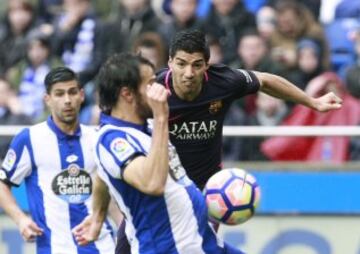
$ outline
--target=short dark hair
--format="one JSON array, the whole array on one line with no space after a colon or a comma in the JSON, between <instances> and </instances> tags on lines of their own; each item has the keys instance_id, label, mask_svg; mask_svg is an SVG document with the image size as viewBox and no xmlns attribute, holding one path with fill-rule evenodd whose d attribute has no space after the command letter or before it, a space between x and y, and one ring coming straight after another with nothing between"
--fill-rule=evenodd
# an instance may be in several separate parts
<instances>
[{"instance_id":1,"label":"short dark hair","mask_svg":"<svg viewBox=\"0 0 360 254\"><path fill-rule=\"evenodd\" d=\"M74 71L69 68L65 67L58 67L53 69L46 75L46 76L44 81L47 93L50 94L52 88L55 83L71 81L76 80L80 88L80 86L79 81L77 75Z\"/></svg>"},{"instance_id":2,"label":"short dark hair","mask_svg":"<svg viewBox=\"0 0 360 254\"><path fill-rule=\"evenodd\" d=\"M170 57L172 57L173 58L178 51L183 51L187 53L195 53L199 52L203 54L205 60L207 63L210 57L210 52L208 44L206 37L204 33L198 30L185 30L176 34L172 40L170 47L169 53Z\"/></svg>"},{"instance_id":3,"label":"short dark hair","mask_svg":"<svg viewBox=\"0 0 360 254\"><path fill-rule=\"evenodd\" d=\"M120 53L112 56L104 63L99 72L97 76L97 81L99 96L99 105L101 110L106 114L110 114L112 109L116 104L118 99L119 93L122 87L127 87L136 92L141 82L140 65L142 64L149 65L153 70L154 68L151 62L140 55L137 55L129 53Z\"/></svg>"}]
</instances>

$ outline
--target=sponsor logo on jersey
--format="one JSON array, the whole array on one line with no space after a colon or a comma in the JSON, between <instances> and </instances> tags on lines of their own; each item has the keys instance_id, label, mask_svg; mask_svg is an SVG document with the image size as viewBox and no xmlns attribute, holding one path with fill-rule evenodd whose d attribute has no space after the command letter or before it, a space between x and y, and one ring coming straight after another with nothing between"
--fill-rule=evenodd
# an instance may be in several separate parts
<instances>
[{"instance_id":1,"label":"sponsor logo on jersey","mask_svg":"<svg viewBox=\"0 0 360 254\"><path fill-rule=\"evenodd\" d=\"M57 175L55 177L52 182L52 189L55 195L56 195L67 202L72 204L76 204L81 203L87 200L90 196L92 192L92 181L91 177L88 172L83 170L76 164L70 164L67 169L64 170Z\"/></svg>"},{"instance_id":2,"label":"sponsor logo on jersey","mask_svg":"<svg viewBox=\"0 0 360 254\"><path fill-rule=\"evenodd\" d=\"M14 165L16 160L16 154L14 150L13 149L9 149L4 159L2 166L5 170L10 171Z\"/></svg>"},{"instance_id":3,"label":"sponsor logo on jersey","mask_svg":"<svg viewBox=\"0 0 360 254\"><path fill-rule=\"evenodd\" d=\"M209 111L209 113L214 114L218 113L222 108L223 106L223 104L221 100L216 100L218 101L214 101L210 102Z\"/></svg>"},{"instance_id":4,"label":"sponsor logo on jersey","mask_svg":"<svg viewBox=\"0 0 360 254\"><path fill-rule=\"evenodd\" d=\"M217 128L217 122L216 120L212 120L210 121L198 121L184 122L180 124L171 124L170 129L170 131L169 131L173 138L180 140L206 140L215 137Z\"/></svg>"},{"instance_id":5,"label":"sponsor logo on jersey","mask_svg":"<svg viewBox=\"0 0 360 254\"><path fill-rule=\"evenodd\" d=\"M110 148L113 153L120 161L124 161L130 157L135 151L135 150L127 140L123 138L116 138L111 142L110 147Z\"/></svg>"}]
</instances>

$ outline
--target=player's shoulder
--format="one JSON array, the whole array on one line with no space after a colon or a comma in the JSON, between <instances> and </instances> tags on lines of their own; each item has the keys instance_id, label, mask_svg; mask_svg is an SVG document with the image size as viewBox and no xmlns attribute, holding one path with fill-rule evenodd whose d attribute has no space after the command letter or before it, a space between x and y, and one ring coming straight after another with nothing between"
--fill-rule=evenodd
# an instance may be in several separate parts
<instances>
[{"instance_id":1,"label":"player's shoulder","mask_svg":"<svg viewBox=\"0 0 360 254\"><path fill-rule=\"evenodd\" d=\"M224 76L233 74L238 72L238 70L228 66L224 64L214 64L209 66L208 73L210 75L217 75Z\"/></svg>"},{"instance_id":2,"label":"player's shoulder","mask_svg":"<svg viewBox=\"0 0 360 254\"><path fill-rule=\"evenodd\" d=\"M214 65L211 65L208 70L209 81L214 80L218 82L227 84L228 82L238 84L239 82L254 83L257 79L256 75L251 71L250 70L240 69L233 68L223 64L218 64Z\"/></svg>"},{"instance_id":3,"label":"player's shoulder","mask_svg":"<svg viewBox=\"0 0 360 254\"><path fill-rule=\"evenodd\" d=\"M101 127L98 132L97 135L98 144L110 144L114 140L118 138L125 138L126 136L126 132L120 128L110 125L105 125Z\"/></svg>"},{"instance_id":4,"label":"player's shoulder","mask_svg":"<svg viewBox=\"0 0 360 254\"><path fill-rule=\"evenodd\" d=\"M45 122L41 122L28 127L23 128L16 136L17 137L21 139L26 139L30 138L30 133L44 133L49 130L49 128L46 122L44 121Z\"/></svg>"}]
</instances>

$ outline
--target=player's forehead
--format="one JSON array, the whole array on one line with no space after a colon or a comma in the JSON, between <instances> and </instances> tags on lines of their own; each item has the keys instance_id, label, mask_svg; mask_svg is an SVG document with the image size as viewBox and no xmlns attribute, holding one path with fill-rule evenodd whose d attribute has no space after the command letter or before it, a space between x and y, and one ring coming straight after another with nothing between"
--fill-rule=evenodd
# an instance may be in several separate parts
<instances>
[{"instance_id":1,"label":"player's forehead","mask_svg":"<svg viewBox=\"0 0 360 254\"><path fill-rule=\"evenodd\" d=\"M185 51L180 50L176 52L173 58L173 60L178 61L182 61L188 63L202 62L206 62L205 59L204 54L201 52L197 52L189 53Z\"/></svg>"},{"instance_id":2,"label":"player's forehead","mask_svg":"<svg viewBox=\"0 0 360 254\"><path fill-rule=\"evenodd\" d=\"M71 80L69 81L63 81L54 83L52 86L51 92L67 91L70 90L76 89L80 89L78 82L75 80Z\"/></svg>"}]
</instances>

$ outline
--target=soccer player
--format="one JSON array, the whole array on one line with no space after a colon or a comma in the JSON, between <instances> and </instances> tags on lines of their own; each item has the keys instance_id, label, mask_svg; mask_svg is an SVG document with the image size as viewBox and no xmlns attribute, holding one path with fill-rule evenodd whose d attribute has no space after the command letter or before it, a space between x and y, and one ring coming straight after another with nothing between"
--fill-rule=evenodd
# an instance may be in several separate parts
<instances>
[{"instance_id":1,"label":"soccer player","mask_svg":"<svg viewBox=\"0 0 360 254\"><path fill-rule=\"evenodd\" d=\"M103 112L100 119L101 125L96 146L96 158L99 168L98 173L101 179L100 183L94 191L94 197L93 215L105 214L101 209L107 208L99 193L106 192L106 187L101 187L105 182L123 212L126 222L126 233L131 246L131 253L164 253L168 254L183 253L243 253L218 240L215 233L208 224L207 208L202 193L187 176L174 147L169 142L168 116L169 112L167 101L168 93L164 86L154 82L155 76L153 67L149 61L141 57L128 54L113 55L101 69L99 75L99 87L100 107ZM80 244L85 244L96 238L92 226L105 217L101 216L90 216L84 222L74 229L75 236ZM153 116L152 128L150 128L146 119Z\"/></svg>"},{"instance_id":2,"label":"soccer player","mask_svg":"<svg viewBox=\"0 0 360 254\"><path fill-rule=\"evenodd\" d=\"M51 112L51 116L46 121L25 129L14 137L0 170L0 205L9 216L15 221L24 240L29 241L36 241L38 254L49 254L54 253L58 254L113 253L115 248L110 225L105 223L101 225L101 237L96 241L86 246L79 246L75 240L71 231L74 226L78 224L88 215L91 205L93 182L92 178L96 168L93 152L95 132L92 128L79 125L78 117L80 106L84 99L84 93L79 84L77 77L73 71L64 67L59 67L49 72L45 79L46 92L45 101ZM26 214L20 209L11 193L11 186L17 186L25 180L31 216ZM109 194L103 198L109 200Z\"/></svg>"},{"instance_id":3,"label":"soccer player","mask_svg":"<svg viewBox=\"0 0 360 254\"><path fill-rule=\"evenodd\" d=\"M170 46L170 57L168 63L169 67L157 73L157 81L165 86L170 94L168 101L170 113L169 120L169 130L171 143L176 147L181 161L189 177L202 190L210 176L222 169L221 157L222 151L222 132L224 118L232 102L241 97L261 91L272 96L302 104L315 110L323 112L340 108L342 100L333 93L329 93L319 98L310 97L284 78L272 74L231 68L224 65L208 65L210 55L209 50L204 34L196 30L185 30L175 35ZM126 239L121 228L118 232L118 243L123 245L117 253L126 253Z\"/></svg>"},{"instance_id":4,"label":"soccer player","mask_svg":"<svg viewBox=\"0 0 360 254\"><path fill-rule=\"evenodd\" d=\"M308 96L301 90L284 78L271 74L230 68L224 65L209 65L209 48L202 32L195 30L179 32L173 39L170 49L170 57L168 63L169 68L160 71L157 75L157 81L165 86L171 94L168 100L170 109L169 126L170 140L179 153L180 159L190 178L202 189L210 177L221 169L222 139L223 120L232 102L237 99L247 95L255 93L259 90L272 96L302 104L315 110L323 112L340 108L342 100L333 93L329 93L319 98L312 98Z\"/></svg>"}]
</instances>

